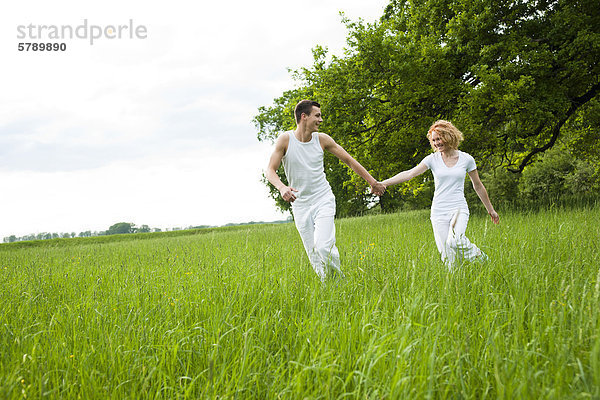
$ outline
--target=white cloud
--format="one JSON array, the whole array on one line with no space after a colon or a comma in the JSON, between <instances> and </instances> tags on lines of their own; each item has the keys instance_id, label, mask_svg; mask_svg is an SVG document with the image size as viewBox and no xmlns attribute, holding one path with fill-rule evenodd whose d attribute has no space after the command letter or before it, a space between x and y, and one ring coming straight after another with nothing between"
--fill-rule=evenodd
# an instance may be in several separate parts
<instances>
[{"instance_id":1,"label":"white cloud","mask_svg":"<svg viewBox=\"0 0 600 400\"><path fill-rule=\"evenodd\" d=\"M286 69L311 65L313 47L320 43L340 55L347 34L338 12L343 9L349 18L377 19L387 1L337 0L308 0L297 4L272 0L252 2L131 1L79 2L75 0L51 2L35 0L11 4L0 16L0 49L3 55L3 71L0 77L0 174L5 194L0 202L0 237L47 231L105 230L112 222L125 221L162 227L277 219L286 218L276 210L259 179L269 156L270 145L258 143L251 120L260 105L269 105L273 99L294 85ZM81 25L86 18L89 24L114 25L133 22L147 26L148 39L99 40L92 46L82 39L66 40L68 48L64 53L17 52L16 25Z\"/></svg>"},{"instance_id":2,"label":"white cloud","mask_svg":"<svg viewBox=\"0 0 600 400\"><path fill-rule=\"evenodd\" d=\"M91 170L65 171L48 173L6 172L1 175L5 186L11 190L4 195L1 216L4 225L14 228L6 234L22 235L35 232L79 232L83 230L105 230L114 222L130 222L164 228L169 227L186 227L192 225L220 225L232 222L284 219L288 216L274 210L269 200L266 187L258 184L262 171L257 166L265 164L270 151L270 145L256 143L241 153L233 153L224 148L220 152L199 150L144 159L131 162L121 161Z\"/></svg>"}]
</instances>

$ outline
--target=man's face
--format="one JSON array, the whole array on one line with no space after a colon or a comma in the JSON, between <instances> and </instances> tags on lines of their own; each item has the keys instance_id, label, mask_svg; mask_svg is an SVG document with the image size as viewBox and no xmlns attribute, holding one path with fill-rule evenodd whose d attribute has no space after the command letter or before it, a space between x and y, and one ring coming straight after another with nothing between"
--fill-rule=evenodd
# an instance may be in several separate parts
<instances>
[{"instance_id":1,"label":"man's face","mask_svg":"<svg viewBox=\"0 0 600 400\"><path fill-rule=\"evenodd\" d=\"M322 117L321 116L321 112L319 107L313 106L312 109L311 113L306 118L306 124L307 128L310 128L312 132L314 132L318 131L319 126L323 121Z\"/></svg>"}]
</instances>

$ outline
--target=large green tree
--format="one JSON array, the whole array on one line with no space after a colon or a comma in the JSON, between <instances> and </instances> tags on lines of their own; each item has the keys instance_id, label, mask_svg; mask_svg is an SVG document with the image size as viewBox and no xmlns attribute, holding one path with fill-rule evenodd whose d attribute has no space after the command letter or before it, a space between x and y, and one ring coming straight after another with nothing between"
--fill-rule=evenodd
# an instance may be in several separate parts
<instances>
[{"instance_id":1,"label":"large green tree","mask_svg":"<svg viewBox=\"0 0 600 400\"><path fill-rule=\"evenodd\" d=\"M301 98L312 98L321 102L325 123L322 129L329 133L378 178L384 178L418 163L430 150L425 134L430 124L440 118L453 120L466 136L462 148L475 156L481 169L500 166L511 171L520 172L564 137L577 138L570 141L581 148L597 149L598 117L594 117L600 88L600 10L597 0L527 0L425 0L420 2L391 0L379 22L373 23L345 21L349 33L346 53L340 57L329 57L326 50L317 46L314 51L314 65L294 72L300 87L286 92L269 107L261 107L255 119L259 140L271 140L279 132L293 127L292 108ZM349 213L365 208L370 199L364 195L364 185L335 160L328 160L327 167L340 210L354 201ZM397 189L381 199L383 207L416 190L428 190L431 180L426 174L423 179Z\"/></svg>"}]
</instances>

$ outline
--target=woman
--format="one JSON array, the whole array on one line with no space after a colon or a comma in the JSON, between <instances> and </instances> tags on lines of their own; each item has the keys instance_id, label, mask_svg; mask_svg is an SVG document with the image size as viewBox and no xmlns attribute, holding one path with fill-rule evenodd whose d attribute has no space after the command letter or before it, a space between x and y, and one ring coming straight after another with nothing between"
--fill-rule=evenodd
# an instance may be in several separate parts
<instances>
[{"instance_id":1,"label":"woman","mask_svg":"<svg viewBox=\"0 0 600 400\"><path fill-rule=\"evenodd\" d=\"M486 190L479 177L473 157L457 148L463 138L462 134L450 121L438 120L430 127L427 136L433 149L434 153L427 156L414 168L399 173L393 177L382 182L385 187L404 182L424 173L427 169L431 169L434 177L435 189L431 210L431 220L436 244L442 259L451 271L457 259L476 260L486 260L487 256L474 244L470 242L465 233L469 217L469 210L464 194L464 186L465 174L468 173L475 190L495 224L499 224L499 218L490 201Z\"/></svg>"}]
</instances>

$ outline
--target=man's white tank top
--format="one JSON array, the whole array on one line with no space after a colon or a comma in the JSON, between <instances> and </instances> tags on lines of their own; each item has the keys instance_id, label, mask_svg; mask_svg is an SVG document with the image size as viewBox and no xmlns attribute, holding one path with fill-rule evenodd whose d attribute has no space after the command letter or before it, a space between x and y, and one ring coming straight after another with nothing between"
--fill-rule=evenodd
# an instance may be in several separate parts
<instances>
[{"instance_id":1,"label":"man's white tank top","mask_svg":"<svg viewBox=\"0 0 600 400\"><path fill-rule=\"evenodd\" d=\"M324 153L320 144L318 132L313 132L311 140L305 143L298 140L295 136L293 131L289 131L283 134L289 134L289 141L286 153L282 159L285 173L290 187L299 190L296 194L296 199L292 204L293 207L304 206L322 198L328 195L333 196L330 185L325 177L323 159Z\"/></svg>"}]
</instances>

